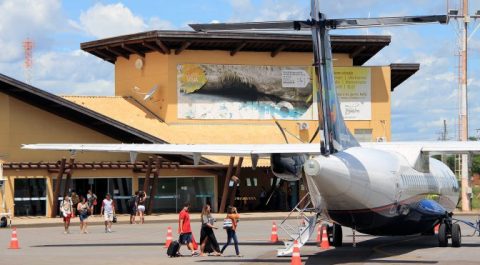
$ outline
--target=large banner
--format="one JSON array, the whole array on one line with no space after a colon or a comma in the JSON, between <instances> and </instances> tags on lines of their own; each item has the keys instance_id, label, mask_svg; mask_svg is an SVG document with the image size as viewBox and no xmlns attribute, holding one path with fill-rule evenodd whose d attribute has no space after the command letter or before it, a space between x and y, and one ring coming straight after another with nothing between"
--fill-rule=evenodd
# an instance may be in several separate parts
<instances>
[{"instance_id":1,"label":"large banner","mask_svg":"<svg viewBox=\"0 0 480 265\"><path fill-rule=\"evenodd\" d=\"M183 64L177 66L178 113L178 117L182 119L250 119L255 120L272 119L272 116L278 119L305 120L313 120L312 93L312 68L301 66L265 66L241 65L193 64Z\"/></svg>"},{"instance_id":2,"label":"large banner","mask_svg":"<svg viewBox=\"0 0 480 265\"><path fill-rule=\"evenodd\" d=\"M288 120L313 120L317 119L313 95L314 87L312 83L313 67L303 66L266 66L244 65L192 64L179 64L177 68L178 119L221 119L254 120L267 120L272 118ZM370 86L370 69L366 69L368 73L368 80L364 79L365 84L361 83L359 78L363 76L356 73L364 72L363 68L353 67L342 67L338 74L343 81L337 84L341 89L339 93L342 109L345 119L364 119L366 107L360 104L362 107L358 110L362 115L356 115L355 100L359 99L364 100L365 86ZM368 87L368 100L370 96L370 87ZM337 69L335 73L337 77Z\"/></svg>"},{"instance_id":3,"label":"large banner","mask_svg":"<svg viewBox=\"0 0 480 265\"><path fill-rule=\"evenodd\" d=\"M366 67L334 67L335 82L338 96L340 101L341 110L345 120L371 120L371 69Z\"/></svg>"}]
</instances>

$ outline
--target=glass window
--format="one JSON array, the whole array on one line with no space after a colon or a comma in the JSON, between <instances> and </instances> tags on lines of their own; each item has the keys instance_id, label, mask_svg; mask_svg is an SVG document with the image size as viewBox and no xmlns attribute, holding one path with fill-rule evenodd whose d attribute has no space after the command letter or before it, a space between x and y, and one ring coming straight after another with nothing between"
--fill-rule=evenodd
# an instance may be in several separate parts
<instances>
[{"instance_id":1,"label":"glass window","mask_svg":"<svg viewBox=\"0 0 480 265\"><path fill-rule=\"evenodd\" d=\"M372 142L372 129L355 129L354 131L354 135L356 139L360 142Z\"/></svg>"},{"instance_id":2,"label":"glass window","mask_svg":"<svg viewBox=\"0 0 480 265\"><path fill-rule=\"evenodd\" d=\"M46 216L46 180L42 178L43 179L15 179L14 201L15 205L14 210L16 216Z\"/></svg>"},{"instance_id":3,"label":"glass window","mask_svg":"<svg viewBox=\"0 0 480 265\"><path fill-rule=\"evenodd\" d=\"M246 185L247 187L251 187L252 185L252 183L251 178L246 178Z\"/></svg>"}]
</instances>

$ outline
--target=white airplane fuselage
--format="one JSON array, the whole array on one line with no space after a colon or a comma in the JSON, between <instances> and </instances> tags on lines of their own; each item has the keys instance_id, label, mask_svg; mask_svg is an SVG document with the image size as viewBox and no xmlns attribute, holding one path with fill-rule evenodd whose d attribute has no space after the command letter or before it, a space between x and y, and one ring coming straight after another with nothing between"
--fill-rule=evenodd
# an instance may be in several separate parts
<instances>
[{"instance_id":1,"label":"white airplane fuselage","mask_svg":"<svg viewBox=\"0 0 480 265\"><path fill-rule=\"evenodd\" d=\"M445 164L430 157L428 173L423 173L413 169L404 156L394 151L389 151L360 147L355 147L327 156L317 156L310 159L304 165L307 181L312 198L315 207L326 209L329 216L332 220L344 226L351 227L360 232L376 235L402 235L426 232L432 229L447 212L451 212L457 204L459 196L458 184L454 174Z\"/></svg>"}]
</instances>

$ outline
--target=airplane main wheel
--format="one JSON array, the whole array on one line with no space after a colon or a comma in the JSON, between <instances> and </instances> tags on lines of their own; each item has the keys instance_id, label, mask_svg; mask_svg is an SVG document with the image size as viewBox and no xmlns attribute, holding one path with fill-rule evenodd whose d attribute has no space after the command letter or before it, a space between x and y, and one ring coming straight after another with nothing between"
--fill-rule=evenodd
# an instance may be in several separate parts
<instances>
[{"instance_id":1,"label":"airplane main wheel","mask_svg":"<svg viewBox=\"0 0 480 265\"><path fill-rule=\"evenodd\" d=\"M441 223L439 229L438 233L438 237L439 247L447 247L448 245L448 234L447 227L445 223Z\"/></svg>"},{"instance_id":2,"label":"airplane main wheel","mask_svg":"<svg viewBox=\"0 0 480 265\"><path fill-rule=\"evenodd\" d=\"M333 224L332 244L335 247L340 247L342 246L343 236L342 229L341 225L337 224Z\"/></svg>"},{"instance_id":3,"label":"airplane main wheel","mask_svg":"<svg viewBox=\"0 0 480 265\"><path fill-rule=\"evenodd\" d=\"M458 224L453 224L452 227L452 234L451 232L452 240L452 247L460 247L461 245L461 232L460 225Z\"/></svg>"}]
</instances>

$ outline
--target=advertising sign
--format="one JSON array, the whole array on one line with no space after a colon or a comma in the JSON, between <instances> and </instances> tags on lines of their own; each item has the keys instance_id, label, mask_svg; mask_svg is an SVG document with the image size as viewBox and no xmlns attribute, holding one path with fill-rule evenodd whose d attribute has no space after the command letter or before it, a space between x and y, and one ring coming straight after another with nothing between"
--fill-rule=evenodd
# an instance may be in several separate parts
<instances>
[{"instance_id":1,"label":"advertising sign","mask_svg":"<svg viewBox=\"0 0 480 265\"><path fill-rule=\"evenodd\" d=\"M339 99L342 113L345 120L371 120L371 69L366 67L335 67L334 69L335 81L337 92Z\"/></svg>"},{"instance_id":2,"label":"advertising sign","mask_svg":"<svg viewBox=\"0 0 480 265\"><path fill-rule=\"evenodd\" d=\"M178 64L177 71L178 119L225 119L248 120L268 120L273 118L287 120L317 120L313 94L314 89L312 80L313 72L313 67L305 66L267 66L245 65L193 64ZM336 85L343 115L346 120L371 120L371 109L370 98L371 92L370 69L362 67L335 67L335 73Z\"/></svg>"}]
</instances>

